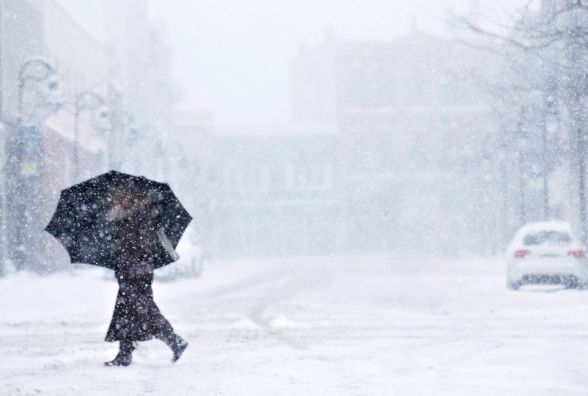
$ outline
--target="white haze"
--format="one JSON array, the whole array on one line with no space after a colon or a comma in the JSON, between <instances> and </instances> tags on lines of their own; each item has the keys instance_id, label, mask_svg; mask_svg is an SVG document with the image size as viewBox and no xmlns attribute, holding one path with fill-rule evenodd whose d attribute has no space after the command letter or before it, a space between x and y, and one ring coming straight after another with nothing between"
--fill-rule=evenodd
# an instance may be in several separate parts
<instances>
[{"instance_id":1,"label":"white haze","mask_svg":"<svg viewBox=\"0 0 588 396\"><path fill-rule=\"evenodd\" d=\"M239 0L150 0L152 18L165 30L174 50L174 64L175 76L183 94L181 108L191 110L195 108L211 110L220 125L263 124L281 124L290 120L290 63L301 43L315 45L323 40L327 31L342 39L367 39L388 40L409 32L415 27L422 30L444 35L448 28L445 21L447 10L468 14L476 2L483 14L505 14L528 2L524 0L412 0ZM100 1L59 0L61 4L98 37L104 36L103 12Z\"/></svg>"},{"instance_id":2,"label":"white haze","mask_svg":"<svg viewBox=\"0 0 588 396\"><path fill-rule=\"evenodd\" d=\"M587 395L588 184L586 180L588 119L588 9L585 2L551 0L0 0L0 395L93 395L409 395ZM127 241L128 232L140 239L137 265L162 260L146 246L174 255L169 237L174 237L180 259L155 270L154 301L190 346L177 364L169 364L170 350L157 340L141 342L129 368L103 367L102 362L114 358L118 345L103 342L118 290L111 270L87 265L93 263L119 269L135 244ZM126 207L145 180L126 193L108 181L98 193L96 182L68 188L112 170L167 183L193 219L181 236L174 224L188 217L170 211L180 207L160 185ZM108 221L149 204L158 221L151 236ZM530 231L506 253L514 233L528 222ZM139 308L152 293L141 278ZM138 297L121 289L119 308Z\"/></svg>"}]
</instances>

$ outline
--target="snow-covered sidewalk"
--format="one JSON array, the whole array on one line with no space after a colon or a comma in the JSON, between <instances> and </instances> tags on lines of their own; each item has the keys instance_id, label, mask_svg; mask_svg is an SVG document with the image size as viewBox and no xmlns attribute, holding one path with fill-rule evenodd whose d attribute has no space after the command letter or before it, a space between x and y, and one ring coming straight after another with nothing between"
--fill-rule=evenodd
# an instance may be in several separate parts
<instances>
[{"instance_id":1,"label":"snow-covered sidewalk","mask_svg":"<svg viewBox=\"0 0 588 396\"><path fill-rule=\"evenodd\" d=\"M129 368L105 368L102 363L116 354L117 345L103 342L118 286L97 269L40 277L21 273L0 280L0 395L253 395L549 395L586 395L588 391L588 292L550 287L530 287L514 293L505 289L504 264L498 260L442 260L412 261L383 258L272 259L209 263L202 278L154 285L156 301L178 332L192 343L177 365L169 364L170 352L160 341L141 343Z\"/></svg>"}]
</instances>

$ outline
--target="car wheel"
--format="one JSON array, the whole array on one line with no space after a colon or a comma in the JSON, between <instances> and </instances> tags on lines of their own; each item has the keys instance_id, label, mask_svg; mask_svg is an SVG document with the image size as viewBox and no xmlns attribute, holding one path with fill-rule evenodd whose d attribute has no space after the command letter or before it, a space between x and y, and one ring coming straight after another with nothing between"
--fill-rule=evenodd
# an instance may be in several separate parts
<instances>
[{"instance_id":1,"label":"car wheel","mask_svg":"<svg viewBox=\"0 0 588 396\"><path fill-rule=\"evenodd\" d=\"M574 276L570 276L566 278L564 283L567 288L574 288L572 289L580 288L581 286L581 282Z\"/></svg>"},{"instance_id":2,"label":"car wheel","mask_svg":"<svg viewBox=\"0 0 588 396\"><path fill-rule=\"evenodd\" d=\"M511 290L517 290L520 288L521 284L521 282L519 281L512 281L508 280L507 283L507 287Z\"/></svg>"}]
</instances>

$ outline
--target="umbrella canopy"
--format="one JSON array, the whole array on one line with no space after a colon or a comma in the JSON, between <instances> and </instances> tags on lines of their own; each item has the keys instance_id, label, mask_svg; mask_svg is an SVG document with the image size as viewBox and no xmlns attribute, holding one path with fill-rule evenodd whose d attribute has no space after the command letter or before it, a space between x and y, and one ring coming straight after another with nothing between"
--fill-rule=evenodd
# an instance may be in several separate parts
<instances>
[{"instance_id":1,"label":"umbrella canopy","mask_svg":"<svg viewBox=\"0 0 588 396\"><path fill-rule=\"evenodd\" d=\"M45 230L55 237L66 249L70 257L71 263L84 263L115 269L117 256L120 252L117 240L117 224L112 219L114 200L116 193L132 192L136 202L147 204L155 215L153 233L165 234L167 240L153 252L155 269L175 261L174 256L169 254L164 245L170 245L175 249L183 233L192 219L168 185L150 180L141 176L135 176L115 171L111 171L80 183L62 191L55 213Z\"/></svg>"}]
</instances>

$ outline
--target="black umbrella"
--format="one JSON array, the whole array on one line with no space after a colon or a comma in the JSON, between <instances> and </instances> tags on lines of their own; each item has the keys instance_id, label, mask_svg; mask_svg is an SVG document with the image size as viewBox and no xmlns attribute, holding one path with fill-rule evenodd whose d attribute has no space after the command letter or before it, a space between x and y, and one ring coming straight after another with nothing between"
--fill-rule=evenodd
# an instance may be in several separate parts
<instances>
[{"instance_id":1,"label":"black umbrella","mask_svg":"<svg viewBox=\"0 0 588 396\"><path fill-rule=\"evenodd\" d=\"M116 224L108 219L108 213L112 208L113 193L130 189L137 198L144 199L156 215L154 222L155 226L153 232L162 231L175 249L182 235L192 218L179 201L168 184L156 182L143 177L129 175L115 171L111 171L80 183L62 191L55 213L45 230L55 237L66 248L72 263L85 263L115 269L118 246L116 234ZM175 258L165 248L164 244L156 246L154 266L158 268L173 262Z\"/></svg>"}]
</instances>

